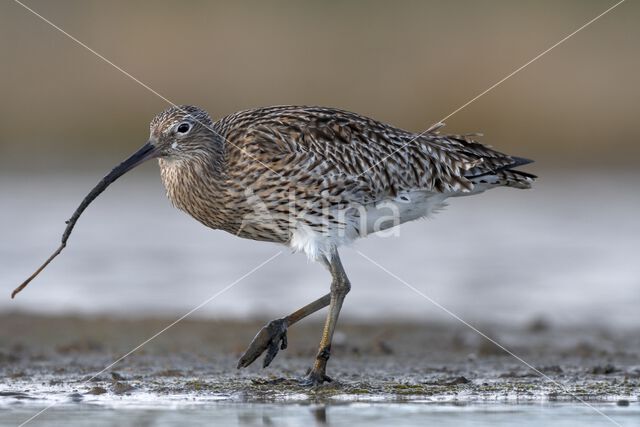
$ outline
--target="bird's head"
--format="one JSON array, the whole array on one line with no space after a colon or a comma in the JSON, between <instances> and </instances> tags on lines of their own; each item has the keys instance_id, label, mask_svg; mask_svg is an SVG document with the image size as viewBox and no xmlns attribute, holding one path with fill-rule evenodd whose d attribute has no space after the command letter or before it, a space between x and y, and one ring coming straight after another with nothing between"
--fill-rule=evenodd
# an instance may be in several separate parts
<instances>
[{"instance_id":1,"label":"bird's head","mask_svg":"<svg viewBox=\"0 0 640 427\"><path fill-rule=\"evenodd\" d=\"M207 151L215 141L216 133L212 130L213 123L207 112L195 106L183 105L172 107L156 115L150 123L150 134L148 144L153 145L154 157L169 159L184 159L203 151Z\"/></svg>"},{"instance_id":2,"label":"bird's head","mask_svg":"<svg viewBox=\"0 0 640 427\"><path fill-rule=\"evenodd\" d=\"M200 153L219 152L217 133L212 129L213 123L207 112L195 106L183 105L171 107L155 116L150 124L150 135L148 141L137 151L115 168L101 181L107 185L134 168L148 160L155 158L169 160L182 160L192 158Z\"/></svg>"}]
</instances>

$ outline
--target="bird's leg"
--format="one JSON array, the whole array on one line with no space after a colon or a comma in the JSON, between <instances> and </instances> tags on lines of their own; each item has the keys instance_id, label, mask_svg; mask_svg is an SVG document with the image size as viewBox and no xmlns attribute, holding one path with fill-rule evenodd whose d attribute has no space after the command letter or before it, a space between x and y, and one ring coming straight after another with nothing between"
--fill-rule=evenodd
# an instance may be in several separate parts
<instances>
[{"instance_id":1,"label":"bird's leg","mask_svg":"<svg viewBox=\"0 0 640 427\"><path fill-rule=\"evenodd\" d=\"M246 367L253 363L266 349L267 353L263 361L263 367L267 367L275 357L279 350L287 348L287 328L302 319L330 304L331 294L329 293L297 310L284 318L273 320L263 327L254 338L247 349L241 357L236 368Z\"/></svg>"},{"instance_id":2,"label":"bird's leg","mask_svg":"<svg viewBox=\"0 0 640 427\"><path fill-rule=\"evenodd\" d=\"M323 332L315 362L312 368L306 377L302 381L303 385L318 385L331 380L326 374L326 365L330 355L331 344L333 336L343 302L346 295L350 290L350 284L342 265L336 249L334 249L329 258L324 258L324 263L328 268L332 275L329 310L325 323Z\"/></svg>"}]
</instances>

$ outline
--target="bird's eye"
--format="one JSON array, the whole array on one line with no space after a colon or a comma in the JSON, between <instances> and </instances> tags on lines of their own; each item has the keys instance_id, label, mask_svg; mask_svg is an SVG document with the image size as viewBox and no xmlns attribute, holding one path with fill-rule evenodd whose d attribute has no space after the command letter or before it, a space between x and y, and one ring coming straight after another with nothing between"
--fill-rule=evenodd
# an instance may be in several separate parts
<instances>
[{"instance_id":1,"label":"bird's eye","mask_svg":"<svg viewBox=\"0 0 640 427\"><path fill-rule=\"evenodd\" d=\"M190 129L191 127L189 123L182 123L178 126L177 131L179 133L183 133L181 134L187 133Z\"/></svg>"}]
</instances>

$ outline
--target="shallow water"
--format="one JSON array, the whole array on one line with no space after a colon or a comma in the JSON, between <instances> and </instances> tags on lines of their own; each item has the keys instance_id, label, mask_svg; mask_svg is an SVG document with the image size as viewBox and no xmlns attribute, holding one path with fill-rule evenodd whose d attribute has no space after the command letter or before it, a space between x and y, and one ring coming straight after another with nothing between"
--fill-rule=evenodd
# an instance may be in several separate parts
<instances>
[{"instance_id":1,"label":"shallow water","mask_svg":"<svg viewBox=\"0 0 640 427\"><path fill-rule=\"evenodd\" d=\"M361 319L373 318L446 319L447 315L361 256L357 249L461 317L471 321L523 323L540 316L554 322L566 324L593 321L610 326L637 325L637 308L640 303L640 265L637 261L640 226L636 213L640 211L640 174L611 173L562 175L538 172L543 177L532 191L498 189L476 197L453 200L449 208L432 219L401 226L398 237L365 239L342 251L343 260L354 286L345 303L344 316ZM236 238L222 232L209 230L169 205L157 175L135 172L118 181L89 208L79 222L65 252L13 302L7 296L57 245L66 219L101 175L6 175L0 177L0 255L4 297L0 298L0 309L20 309L34 312L136 315L184 313L282 250L282 254L195 313L207 317L260 317L284 314L327 292L329 277L321 266L308 263L302 254L290 255L288 248Z\"/></svg>"},{"instance_id":2,"label":"shallow water","mask_svg":"<svg viewBox=\"0 0 640 427\"><path fill-rule=\"evenodd\" d=\"M598 404L593 406L607 416L597 413L594 409L581 404L540 403L536 404L482 404L458 405L417 402L400 403L350 403L330 405L298 404L285 405L265 404L167 404L157 405L152 403L115 406L89 403L61 404L48 410L42 416L31 421L29 425L55 425L76 426L87 425L87 420L91 420L91 426L133 426L146 425L161 426L184 425L216 425L297 426L301 425L318 426L368 426L375 422L379 425L422 426L431 424L446 426L478 426L509 425L532 426L608 426L615 425L608 417L623 426L637 425L640 418L640 406L621 407L614 404ZM0 424L16 425L27 420L43 408L22 403L0 411Z\"/></svg>"}]
</instances>

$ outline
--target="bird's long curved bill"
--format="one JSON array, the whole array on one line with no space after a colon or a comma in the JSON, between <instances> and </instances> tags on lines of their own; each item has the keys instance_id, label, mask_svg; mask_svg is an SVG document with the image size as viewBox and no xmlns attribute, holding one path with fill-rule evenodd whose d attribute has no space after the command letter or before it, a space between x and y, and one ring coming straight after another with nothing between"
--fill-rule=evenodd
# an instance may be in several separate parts
<instances>
[{"instance_id":1,"label":"bird's long curved bill","mask_svg":"<svg viewBox=\"0 0 640 427\"><path fill-rule=\"evenodd\" d=\"M23 289L66 247L67 241L78 219L91 202L96 198L112 183L127 172L149 159L156 157L157 153L156 147L148 141L136 152L116 167L99 182L88 194L82 201L73 214L70 219L66 221L67 225L62 236L61 244L53 254L28 278L11 293L12 298Z\"/></svg>"}]
</instances>

